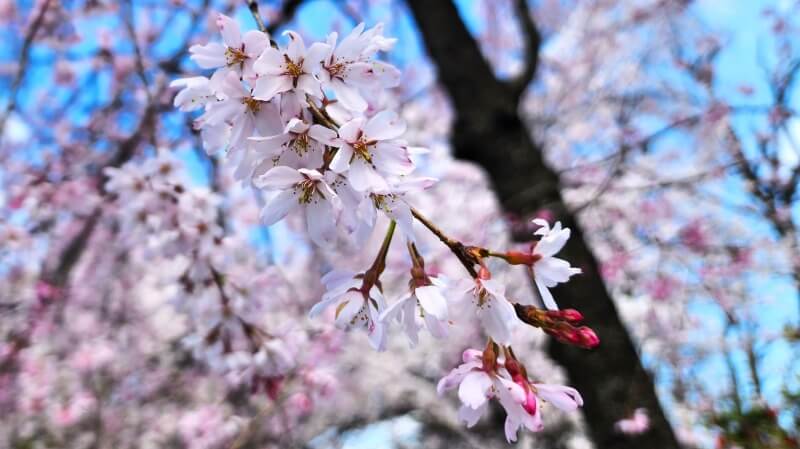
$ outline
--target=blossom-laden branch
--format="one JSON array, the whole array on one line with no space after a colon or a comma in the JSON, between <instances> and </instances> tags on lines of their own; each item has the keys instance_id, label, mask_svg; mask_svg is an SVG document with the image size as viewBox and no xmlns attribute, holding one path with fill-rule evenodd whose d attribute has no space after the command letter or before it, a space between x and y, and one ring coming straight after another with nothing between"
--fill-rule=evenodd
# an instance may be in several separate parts
<instances>
[{"instance_id":1,"label":"blossom-laden branch","mask_svg":"<svg viewBox=\"0 0 800 449\"><path fill-rule=\"evenodd\" d=\"M194 77L173 82L184 89L175 97L175 105L185 111L204 109L195 123L209 152L222 150L235 169L235 176L269 194L261 219L268 226L294 213L303 212L310 241L323 248L333 249L345 242L360 248L373 232L379 212L390 222L373 263L364 271L333 270L321 278L326 291L308 315L315 318L330 310L337 328L364 330L375 350L384 350L391 322L398 321L413 348L423 327L435 338L446 338L451 327L475 317L490 339L484 353L465 352L465 363L447 377L465 381L459 389L463 419L469 425L476 423L489 398L497 398L508 413L506 432L509 441L515 440L519 426L535 431L542 427L536 398L548 400L569 411L583 404L579 394L572 389L532 383L510 345L516 327L526 322L565 342L588 348L598 344L589 327L574 328L576 311L559 311L549 289L581 272L556 256L570 236L570 230L536 219L538 241L525 250L500 252L466 244L448 235L407 201L410 193L419 193L436 181L415 176L414 152L402 138L407 126L395 111L379 108L373 93L398 85L401 72L375 55L392 49L396 40L384 37L382 24L367 30L362 23L340 41L336 32L308 46L297 32L285 31L286 45L278 45L265 30L254 1L248 3L259 28L242 34L236 21L220 14L216 20L224 42L191 47L192 58L203 68L216 70L210 78ZM448 283L426 269L425 258L416 245L415 221L439 239L462 264L470 277ZM524 265L538 287L539 296L549 312L534 308L534 298L508 299L503 283L493 277L484 259L494 257L512 265ZM407 294L388 305L382 281L387 255L396 230L405 241L411 265ZM454 381L443 380L441 393Z\"/></svg>"}]
</instances>

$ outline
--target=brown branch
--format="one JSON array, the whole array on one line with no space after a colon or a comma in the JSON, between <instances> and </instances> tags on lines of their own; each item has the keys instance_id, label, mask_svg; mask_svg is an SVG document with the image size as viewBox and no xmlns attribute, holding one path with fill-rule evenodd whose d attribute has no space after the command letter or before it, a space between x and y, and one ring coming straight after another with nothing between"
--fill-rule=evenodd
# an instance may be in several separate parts
<instances>
[{"instance_id":1,"label":"brown branch","mask_svg":"<svg viewBox=\"0 0 800 449\"><path fill-rule=\"evenodd\" d=\"M51 270L45 270L42 275L42 279L56 287L66 286L70 273L79 260L84 251L98 220L102 214L99 207L88 218L77 235L71 240L59 255L55 267ZM137 130L132 133L129 137L120 143L116 151L103 167L119 167L130 159L134 154L136 149L155 124L156 105L150 103L146 108ZM104 197L106 193L104 186L107 177L101 168L100 173L100 192Z\"/></svg>"},{"instance_id":2,"label":"brown branch","mask_svg":"<svg viewBox=\"0 0 800 449\"><path fill-rule=\"evenodd\" d=\"M538 66L542 41L542 36L534 20L530 9L527 0L514 0L514 10L519 22L524 39L524 64L522 72L516 77L508 82L512 90L517 97L522 94L530 82L534 79Z\"/></svg>"},{"instance_id":3,"label":"brown branch","mask_svg":"<svg viewBox=\"0 0 800 449\"><path fill-rule=\"evenodd\" d=\"M267 32L267 28L264 23L261 17L257 0L246 0L249 9L256 23L258 29L263 32Z\"/></svg>"},{"instance_id":4,"label":"brown branch","mask_svg":"<svg viewBox=\"0 0 800 449\"><path fill-rule=\"evenodd\" d=\"M58 261L54 269L45 271L41 278L50 285L59 288L63 287L66 285L70 272L79 259L91 236L102 213L98 206L90 215L86 220L80 230L59 254Z\"/></svg>"},{"instance_id":5,"label":"brown branch","mask_svg":"<svg viewBox=\"0 0 800 449\"><path fill-rule=\"evenodd\" d=\"M461 242L451 238L443 232L433 223L423 215L419 211L412 207L411 210L413 217L426 227L430 231L439 238L441 242L445 244L458 259L473 278L478 277L474 267L478 262L470 252L470 248L465 246Z\"/></svg>"},{"instance_id":6,"label":"brown branch","mask_svg":"<svg viewBox=\"0 0 800 449\"><path fill-rule=\"evenodd\" d=\"M272 35L282 26L293 19L295 14L299 8L304 2L304 0L285 0L282 5L278 17L274 20L266 27L265 31ZM257 3L256 0L248 0L252 12L253 5Z\"/></svg>"},{"instance_id":7,"label":"brown branch","mask_svg":"<svg viewBox=\"0 0 800 449\"><path fill-rule=\"evenodd\" d=\"M134 49L134 56L136 72L141 81L147 97L148 99L148 104L151 103L151 94L148 88L148 81L146 75L143 59L143 54L136 35L134 24L134 11L132 3L132 0L128 0L125 2L127 13L123 14L122 18Z\"/></svg>"},{"instance_id":8,"label":"brown branch","mask_svg":"<svg viewBox=\"0 0 800 449\"><path fill-rule=\"evenodd\" d=\"M207 11L211 0L204 0L204 1L200 8L192 10L189 28L183 39L182 44L176 52L168 58L158 63L158 67L168 73L175 74L181 73L180 63L182 59L188 52L191 40L195 30L204 16L203 13Z\"/></svg>"}]
</instances>

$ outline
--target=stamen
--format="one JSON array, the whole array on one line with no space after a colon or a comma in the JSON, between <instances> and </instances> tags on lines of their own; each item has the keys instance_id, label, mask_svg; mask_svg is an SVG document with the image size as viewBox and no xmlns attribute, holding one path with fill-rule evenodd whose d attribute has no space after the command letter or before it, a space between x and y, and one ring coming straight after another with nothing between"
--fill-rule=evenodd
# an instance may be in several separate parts
<instances>
[{"instance_id":1,"label":"stamen","mask_svg":"<svg viewBox=\"0 0 800 449\"><path fill-rule=\"evenodd\" d=\"M303 204L307 204L311 202L313 195L316 190L316 183L309 179L307 179L299 183L295 186L302 191L299 198L299 203Z\"/></svg>"},{"instance_id":2,"label":"stamen","mask_svg":"<svg viewBox=\"0 0 800 449\"><path fill-rule=\"evenodd\" d=\"M300 77L304 73L303 68L303 60L300 60L299 63L296 63L290 59L287 55L284 55L285 64L287 68L286 73L296 79Z\"/></svg>"},{"instance_id":3,"label":"stamen","mask_svg":"<svg viewBox=\"0 0 800 449\"><path fill-rule=\"evenodd\" d=\"M336 77L340 75L345 71L346 67L347 66L343 63L337 63L330 66L327 66L326 68L332 78Z\"/></svg>"},{"instance_id":4,"label":"stamen","mask_svg":"<svg viewBox=\"0 0 800 449\"><path fill-rule=\"evenodd\" d=\"M225 52L226 61L228 66L231 66L243 63L248 57L241 49L239 49L228 47Z\"/></svg>"},{"instance_id":5,"label":"stamen","mask_svg":"<svg viewBox=\"0 0 800 449\"><path fill-rule=\"evenodd\" d=\"M251 113L255 114L259 112L261 107L261 101L256 99L253 97L245 97L241 100L243 104L245 104L247 108Z\"/></svg>"},{"instance_id":6,"label":"stamen","mask_svg":"<svg viewBox=\"0 0 800 449\"><path fill-rule=\"evenodd\" d=\"M293 140L291 145L295 152L301 156L308 151L310 147L310 143L308 134L297 134L295 139Z\"/></svg>"},{"instance_id":7,"label":"stamen","mask_svg":"<svg viewBox=\"0 0 800 449\"><path fill-rule=\"evenodd\" d=\"M353 142L353 146L355 153L368 162L371 163L371 155L368 147L367 142L361 139L354 143Z\"/></svg>"}]
</instances>

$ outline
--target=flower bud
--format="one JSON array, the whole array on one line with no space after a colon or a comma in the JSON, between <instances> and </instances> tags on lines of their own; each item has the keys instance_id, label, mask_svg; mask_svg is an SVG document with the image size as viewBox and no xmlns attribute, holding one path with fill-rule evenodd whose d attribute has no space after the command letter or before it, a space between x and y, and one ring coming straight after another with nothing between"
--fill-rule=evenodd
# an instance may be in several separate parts
<instances>
[{"instance_id":1,"label":"flower bud","mask_svg":"<svg viewBox=\"0 0 800 449\"><path fill-rule=\"evenodd\" d=\"M583 321L584 317L580 312L574 309L567 309L563 310L547 311L547 316L552 319L557 320L565 321L571 324L576 325Z\"/></svg>"},{"instance_id":2,"label":"flower bud","mask_svg":"<svg viewBox=\"0 0 800 449\"><path fill-rule=\"evenodd\" d=\"M593 349L599 345L599 339L594 331L590 328L586 326L583 326L576 328L564 322L561 326L545 329L545 332L560 341L569 344L585 349Z\"/></svg>"},{"instance_id":3,"label":"flower bud","mask_svg":"<svg viewBox=\"0 0 800 449\"><path fill-rule=\"evenodd\" d=\"M594 331L590 328L586 326L582 326L577 329L579 337L580 343L577 345L586 349L590 349L594 348L598 346L600 342L599 338Z\"/></svg>"}]
</instances>

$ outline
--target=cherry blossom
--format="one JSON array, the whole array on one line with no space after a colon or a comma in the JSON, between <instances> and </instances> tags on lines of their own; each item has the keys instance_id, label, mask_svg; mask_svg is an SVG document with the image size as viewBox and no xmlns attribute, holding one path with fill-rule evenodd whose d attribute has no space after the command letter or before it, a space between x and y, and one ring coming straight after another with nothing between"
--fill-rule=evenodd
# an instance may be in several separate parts
<instances>
[{"instance_id":1,"label":"cherry blossom","mask_svg":"<svg viewBox=\"0 0 800 449\"><path fill-rule=\"evenodd\" d=\"M179 93L175 96L174 105L184 112L192 111L203 107L210 102L216 99L214 92L210 85L210 80L205 77L200 76L178 79L171 82L170 87L182 88Z\"/></svg>"},{"instance_id":2,"label":"cherry blossom","mask_svg":"<svg viewBox=\"0 0 800 449\"><path fill-rule=\"evenodd\" d=\"M508 442L516 441L519 428L524 427L534 432L543 430L540 400L547 401L563 411L572 412L584 404L579 392L567 386L530 383L524 368L508 351L505 358L496 356L497 347L490 344L484 352L468 348L462 355L463 363L439 381L437 389L440 395L458 385L458 396L462 403L459 413L459 418L465 421L468 427L472 427L486 411L488 400L496 398L506 412L505 433Z\"/></svg>"},{"instance_id":3,"label":"cherry blossom","mask_svg":"<svg viewBox=\"0 0 800 449\"><path fill-rule=\"evenodd\" d=\"M491 278L487 270L482 270L478 278L471 281L462 280L454 286L454 304L459 312L476 314L483 328L490 337L500 344L506 345L510 344L512 332L520 322L511 303L505 298L505 288L503 284Z\"/></svg>"},{"instance_id":4,"label":"cherry blossom","mask_svg":"<svg viewBox=\"0 0 800 449\"><path fill-rule=\"evenodd\" d=\"M323 163L323 153L326 145L331 147L337 143L337 135L335 131L318 124L314 124L309 110L301 107L295 95L289 94L284 94L281 99L280 115L284 124L283 132L274 136L250 137L252 155L260 160L269 159L275 164L286 165L297 167L321 167Z\"/></svg>"},{"instance_id":5,"label":"cherry blossom","mask_svg":"<svg viewBox=\"0 0 800 449\"><path fill-rule=\"evenodd\" d=\"M538 291L545 306L551 310L558 310L558 307L549 289L560 283L568 281L571 276L582 273L580 269L571 267L567 261L553 256L564 247L571 233L569 228L562 228L561 223L557 222L551 229L549 224L546 220L539 218L531 221L540 227L533 234L541 236L540 240L533 244L528 252L509 252L505 257L509 263L527 265L534 279Z\"/></svg>"},{"instance_id":6,"label":"cherry blossom","mask_svg":"<svg viewBox=\"0 0 800 449\"><path fill-rule=\"evenodd\" d=\"M263 136L270 136L279 133L281 129L277 107L273 104L256 99L242 83L236 74L231 72L217 72L211 82L218 90L219 101L208 103L205 113L198 118L198 125L202 127L230 124L230 133L227 139L227 147L239 150L244 148L248 138L256 132ZM217 140L218 136L211 136L206 138ZM217 128L217 133L221 133L224 128ZM250 167L244 167L245 172Z\"/></svg>"},{"instance_id":7,"label":"cherry blossom","mask_svg":"<svg viewBox=\"0 0 800 449\"><path fill-rule=\"evenodd\" d=\"M380 317L381 322L396 319L402 323L403 329L408 338L412 348L417 345L419 339L418 335L420 327L419 321L422 321L433 337L440 339L446 337L449 316L444 284L438 279L426 276L421 282L428 285L413 286L407 295L397 300L383 311Z\"/></svg>"},{"instance_id":8,"label":"cherry blossom","mask_svg":"<svg viewBox=\"0 0 800 449\"><path fill-rule=\"evenodd\" d=\"M209 43L205 45L193 45L189 50L191 57L201 68L210 69L222 68L233 71L249 82L254 82L257 77L253 67L256 60L269 45L269 37L266 33L256 30L249 30L242 36L238 23L231 18L223 14L217 14L216 24L223 38L223 43Z\"/></svg>"},{"instance_id":9,"label":"cherry blossom","mask_svg":"<svg viewBox=\"0 0 800 449\"><path fill-rule=\"evenodd\" d=\"M320 82L315 75L318 71L322 60L329 51L327 44L316 42L307 49L301 36L294 31L288 31L283 34L289 36L289 43L286 49L281 50L270 47L266 48L256 61L254 67L259 76L254 88L254 96L263 101L268 101L278 94L289 91L294 91L301 95L307 94L319 98L323 97Z\"/></svg>"},{"instance_id":10,"label":"cherry blossom","mask_svg":"<svg viewBox=\"0 0 800 449\"><path fill-rule=\"evenodd\" d=\"M398 85L400 81L400 71L393 66L385 62L372 59L373 55L378 51L388 51L394 46L395 40L382 37L383 25L379 24L369 30L364 31L365 25L361 23L337 45L338 34L334 32L330 34L327 41L330 51L322 61L319 77L324 86L328 86L333 92L337 99L345 108L357 112L364 112L368 105L361 92L364 89L388 88Z\"/></svg>"},{"instance_id":11,"label":"cherry blossom","mask_svg":"<svg viewBox=\"0 0 800 449\"><path fill-rule=\"evenodd\" d=\"M637 408L632 415L628 418L623 419L615 423L615 428L623 434L634 435L640 434L646 432L649 428L649 418L646 409L642 408Z\"/></svg>"},{"instance_id":12,"label":"cherry blossom","mask_svg":"<svg viewBox=\"0 0 800 449\"><path fill-rule=\"evenodd\" d=\"M84 8L120 15L127 34L100 30L93 51L55 51L53 108L43 104L10 105L9 123L15 135L0 142L4 166L0 196L0 236L7 251L0 251L0 289L11 298L0 305L14 320L3 320L0 347L0 409L13 411L11 423L0 427L18 446L57 440L68 446L95 444L125 447L132 440L154 447L177 441L189 447L226 447L253 433L253 444L311 440L309 423L337 410L333 396L355 402L374 392L373 376L390 397L406 382L404 369L384 369L362 378L370 363L385 360L443 359L466 338L489 334L489 352L470 354L446 383L458 384L462 419L472 426L494 398L506 409L509 441L520 426L538 430L530 404L546 399L548 386L518 381L505 366L511 335L520 325L514 307L532 298L507 267L494 266L494 246L507 244L495 197L476 167L454 161L445 143L449 113L444 101L420 106L412 92L399 87L402 73L378 53L392 50L396 39L383 37L384 27L359 25L340 41L337 32L307 47L300 36L308 30L287 31L288 46L273 48L265 31L242 32L234 19L218 13L209 17L222 34L222 42L190 46L205 29L206 10L179 2L169 7L183 11L164 22L160 7L115 8L93 1ZM31 45L46 47L57 33L57 23L72 23L60 2L39 2L47 29L36 31L36 13L31 18ZM341 331L364 330L374 350L386 350L396 320L415 351L364 357L363 343ZM187 32L171 56L159 27L173 21ZM98 74L104 97L87 99L77 83L92 83ZM49 149L32 157L18 150L28 138ZM418 337L423 326L438 342L434 348ZM73 100L91 115L67 113ZM549 396L568 405L565 389ZM407 79L423 81L426 75L411 70ZM447 178L445 187L424 174ZM253 15L260 30L267 30L256 11ZM214 69L205 76L191 76L200 69ZM411 282L401 272L411 263ZM467 277L453 286L443 280ZM77 63L85 52L93 59ZM40 125L52 119L54 130Z\"/></svg>"},{"instance_id":13,"label":"cherry blossom","mask_svg":"<svg viewBox=\"0 0 800 449\"><path fill-rule=\"evenodd\" d=\"M378 113L368 119L360 117L343 124L339 131L340 142L339 149L331 162L331 169L339 173L346 172L351 184L356 191L385 192L389 190L386 176L398 176L410 174L414 167L409 155L405 142L396 139L407 129L405 123L392 111L387 110Z\"/></svg>"},{"instance_id":14,"label":"cherry blossom","mask_svg":"<svg viewBox=\"0 0 800 449\"><path fill-rule=\"evenodd\" d=\"M380 320L380 316L386 308L386 303L379 289L373 285L365 285L363 275L351 272L332 271L321 278L326 290L321 301L314 305L309 312L309 317L313 318L318 316L331 305L336 304L335 313L335 321L337 326L341 328L360 328L366 331L373 348L379 351L385 350L386 341L385 324Z\"/></svg>"},{"instance_id":15,"label":"cherry blossom","mask_svg":"<svg viewBox=\"0 0 800 449\"><path fill-rule=\"evenodd\" d=\"M336 214L342 205L339 198L326 181L324 176L317 171L302 168L298 170L285 166L276 166L254 180L255 187L279 191L266 205L263 210L262 219L265 224L270 225L284 218L289 212L298 207L302 207L305 211L306 220L309 234L314 241L321 246L330 245L335 237Z\"/></svg>"},{"instance_id":16,"label":"cherry blossom","mask_svg":"<svg viewBox=\"0 0 800 449\"><path fill-rule=\"evenodd\" d=\"M403 177L392 179L389 183L389 187L387 192L376 192L371 194L370 198L374 204L375 208L369 208L365 213L363 218L371 225L375 223L375 216L377 211L381 211L389 218L396 221L405 238L413 242L415 239L413 227L413 216L410 205L407 200L407 196L413 192L418 192L428 188L435 184L436 180L432 178L418 177Z\"/></svg>"},{"instance_id":17,"label":"cherry blossom","mask_svg":"<svg viewBox=\"0 0 800 449\"><path fill-rule=\"evenodd\" d=\"M487 360L493 357L475 349L469 349L464 351L462 358L463 363L454 369L437 383L437 392L441 395L448 390L458 387L458 396L462 404L459 410L459 418L465 422L469 428L474 426L487 409L489 400L498 396L502 397L501 403L504 407L520 403L525 399L524 391L508 377L503 375L497 371L496 360Z\"/></svg>"}]
</instances>

